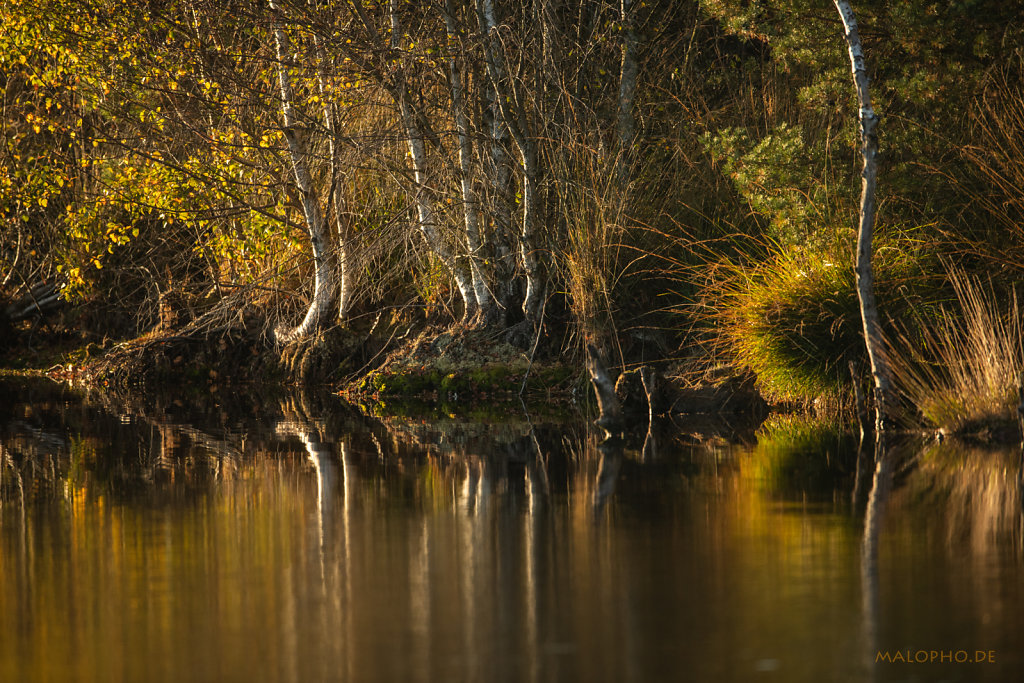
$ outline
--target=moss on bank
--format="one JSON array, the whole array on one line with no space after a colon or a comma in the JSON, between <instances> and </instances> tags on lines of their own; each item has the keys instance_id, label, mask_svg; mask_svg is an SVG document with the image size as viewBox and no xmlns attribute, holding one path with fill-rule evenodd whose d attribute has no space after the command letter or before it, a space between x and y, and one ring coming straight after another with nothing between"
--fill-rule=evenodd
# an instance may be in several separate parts
<instances>
[{"instance_id":1,"label":"moss on bank","mask_svg":"<svg viewBox=\"0 0 1024 683\"><path fill-rule=\"evenodd\" d=\"M393 352L380 367L346 384L341 393L355 397L385 399L425 399L446 402L453 402L470 397L485 399L517 396L522 392L531 396L559 396L579 394L587 388L581 365L577 363L547 360L532 362L525 352L507 343L494 341L481 332L434 331L426 330L406 345Z\"/></svg>"}]
</instances>

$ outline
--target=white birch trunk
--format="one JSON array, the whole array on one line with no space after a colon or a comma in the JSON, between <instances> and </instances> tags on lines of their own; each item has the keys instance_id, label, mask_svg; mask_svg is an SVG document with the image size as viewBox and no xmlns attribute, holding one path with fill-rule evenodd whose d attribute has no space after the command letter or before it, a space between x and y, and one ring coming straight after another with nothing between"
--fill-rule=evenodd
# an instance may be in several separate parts
<instances>
[{"instance_id":1,"label":"white birch trunk","mask_svg":"<svg viewBox=\"0 0 1024 683\"><path fill-rule=\"evenodd\" d=\"M520 238L520 253L526 277L526 292L523 304L523 310L527 321L534 327L539 326L543 286L540 264L537 258L536 235L537 185L537 155L534 141L527 136L525 130L525 119L521 111L514 117L511 110L511 94L506 87L507 77L497 33L492 0L475 0L481 32L485 35L484 46L487 71L495 91L501 113L520 155L520 164L523 176L523 214Z\"/></svg>"},{"instance_id":2,"label":"white birch trunk","mask_svg":"<svg viewBox=\"0 0 1024 683\"><path fill-rule=\"evenodd\" d=\"M493 87L489 89L489 109L492 116L490 136L491 156L491 185L494 195L490 208L493 220L493 239L496 258L494 284L499 288L498 303L506 313L513 304L515 264L512 246L513 232L511 207L513 194L511 161L506 150L509 135L507 126L502 115L496 92Z\"/></svg>"},{"instance_id":3,"label":"white birch trunk","mask_svg":"<svg viewBox=\"0 0 1024 683\"><path fill-rule=\"evenodd\" d=\"M464 303L464 320L470 320L478 314L477 301L472 284L472 277L458 261L444 243L438 231L434 211L428 193L426 153L422 134L416 121L415 113L410 103L404 80L400 80L394 87L392 94L397 101L406 135L406 141L413 167L413 177L416 188L414 200L416 205L419 228L428 245L452 274ZM398 16L398 0L390 0L391 46L392 50L399 49L400 27Z\"/></svg>"},{"instance_id":4,"label":"white birch trunk","mask_svg":"<svg viewBox=\"0 0 1024 683\"><path fill-rule=\"evenodd\" d=\"M880 434L887 424L893 404L893 385L874 293L872 261L872 243L877 207L875 198L878 146L876 130L878 118L872 107L869 91L869 80L855 16L847 0L833 0L842 19L859 106L863 163L861 200L855 270L864 337L875 387L876 409L876 428Z\"/></svg>"},{"instance_id":5,"label":"white birch trunk","mask_svg":"<svg viewBox=\"0 0 1024 683\"><path fill-rule=\"evenodd\" d=\"M333 207L336 241L336 257L338 290L338 302L337 307L338 319L343 322L347 320L351 301L349 270L349 230L344 217L344 195L342 191L339 177L340 169L339 151L337 147L337 112L327 88L327 57L320 38L314 33L313 39L318 65L318 87L323 107L325 126L328 131L328 149L330 157L330 202Z\"/></svg>"},{"instance_id":6,"label":"white birch trunk","mask_svg":"<svg viewBox=\"0 0 1024 683\"><path fill-rule=\"evenodd\" d=\"M455 58L454 46L459 42L455 21L455 9L453 0L446 0L444 10L449 48L451 52L449 63L452 104L458 140L459 172L464 218L474 292L479 313L485 323L491 321L495 307L488 280L483 264L477 200L473 188L472 159L472 147L465 110L465 101L460 70Z\"/></svg>"},{"instance_id":7,"label":"white birch trunk","mask_svg":"<svg viewBox=\"0 0 1024 683\"><path fill-rule=\"evenodd\" d=\"M300 197L312 247L314 263L314 295L303 321L296 327L290 330L279 328L275 330L275 338L278 343L286 343L306 337L319 329L323 322L328 319L329 311L333 306L334 291L332 266L327 241L327 228L309 170L305 142L298 129L294 109L294 97L287 65L288 57L288 39L281 26L278 6L275 0L269 0L272 28L274 36L285 134L288 145L297 189Z\"/></svg>"}]
</instances>

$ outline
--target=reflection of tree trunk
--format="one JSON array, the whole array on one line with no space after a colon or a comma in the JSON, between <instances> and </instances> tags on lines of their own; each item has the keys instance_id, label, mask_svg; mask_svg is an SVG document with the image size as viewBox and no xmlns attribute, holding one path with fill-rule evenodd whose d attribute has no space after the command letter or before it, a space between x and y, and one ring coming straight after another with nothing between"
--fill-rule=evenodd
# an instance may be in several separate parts
<instances>
[{"instance_id":1,"label":"reflection of tree trunk","mask_svg":"<svg viewBox=\"0 0 1024 683\"><path fill-rule=\"evenodd\" d=\"M538 595L538 535L543 536L543 532L538 533L538 526L542 517L540 510L546 495L546 478L538 477L538 470L528 458L524 474L524 480L528 504L527 512L522 518L524 556L523 560L524 594L521 599L526 606L524 644L525 666L529 672L524 680L535 681L540 679L539 626L538 606L540 602ZM531 447L535 447L537 441L533 437ZM539 458L539 451L535 450L535 455Z\"/></svg>"},{"instance_id":2,"label":"reflection of tree trunk","mask_svg":"<svg viewBox=\"0 0 1024 683\"><path fill-rule=\"evenodd\" d=\"M611 439L603 442L597 446L600 456L600 461L596 481L594 497L594 508L595 514L601 511L608 500L615 492L617 481L623 458L621 441L617 439Z\"/></svg>"},{"instance_id":3,"label":"reflection of tree trunk","mask_svg":"<svg viewBox=\"0 0 1024 683\"><path fill-rule=\"evenodd\" d=\"M414 635L411 660L423 672L429 671L433 653L430 628L432 619L431 599L433 583L431 541L433 536L425 514L415 529L410 529L410 542L408 576L410 606L410 626Z\"/></svg>"},{"instance_id":4,"label":"reflection of tree trunk","mask_svg":"<svg viewBox=\"0 0 1024 683\"><path fill-rule=\"evenodd\" d=\"M0 495L4 490L4 473L6 469L10 468L17 489L18 533L18 543L17 556L19 560L17 568L17 579L22 586L30 586L30 554L28 550L29 543L28 538L29 533L25 500L25 492L23 479L14 462L9 451L0 442ZM22 602L18 606L18 614L26 615L32 613L29 601L30 592L26 590L17 592ZM5 498L0 498L0 512L4 511ZM5 572L4 580L10 581L16 578Z\"/></svg>"},{"instance_id":5,"label":"reflection of tree trunk","mask_svg":"<svg viewBox=\"0 0 1024 683\"><path fill-rule=\"evenodd\" d=\"M541 498L546 499L550 494L550 483L548 475L547 460L543 453L534 426L530 423L530 438L532 442L534 458L527 460L527 475L530 484L531 498L531 513L535 508L536 501Z\"/></svg>"},{"instance_id":6,"label":"reflection of tree trunk","mask_svg":"<svg viewBox=\"0 0 1024 683\"><path fill-rule=\"evenodd\" d=\"M339 469L330 448L321 443L312 433L305 436L300 435L307 452L308 457L315 470L317 478L317 486L318 530L321 550L331 543L333 525L333 509L334 499L339 473Z\"/></svg>"},{"instance_id":7,"label":"reflection of tree trunk","mask_svg":"<svg viewBox=\"0 0 1024 683\"><path fill-rule=\"evenodd\" d=\"M355 486L356 472L354 464L350 460L347 445L343 440L340 445L340 459L343 481L343 496L341 568L343 572L344 582L343 600L342 608L339 612L344 615L345 622L342 632L347 636L342 644L344 657L347 667L347 680L354 680L356 676L355 663L351 634L355 633L354 587L353 583L354 561L352 550L352 521L355 505Z\"/></svg>"},{"instance_id":8,"label":"reflection of tree trunk","mask_svg":"<svg viewBox=\"0 0 1024 683\"><path fill-rule=\"evenodd\" d=\"M878 591L878 548L880 531L886 505L892 483L895 453L889 451L884 435L880 431L876 443L875 463L877 463L865 513L861 558L862 612L862 629L864 645L865 665L868 671L875 672L875 657L878 650L878 612L879 608Z\"/></svg>"},{"instance_id":9,"label":"reflection of tree trunk","mask_svg":"<svg viewBox=\"0 0 1024 683\"><path fill-rule=\"evenodd\" d=\"M641 462L650 462L656 460L658 456L658 441L653 421L649 424L641 452Z\"/></svg>"},{"instance_id":10,"label":"reflection of tree trunk","mask_svg":"<svg viewBox=\"0 0 1024 683\"><path fill-rule=\"evenodd\" d=\"M870 442L865 437L865 431L862 429L858 447L855 478L853 491L851 495L851 500L854 510L859 510L864 503L866 494L870 492L866 487L871 475L874 463L873 453L869 446Z\"/></svg>"},{"instance_id":11,"label":"reflection of tree trunk","mask_svg":"<svg viewBox=\"0 0 1024 683\"><path fill-rule=\"evenodd\" d=\"M462 464L465 471L457 497L458 514L457 519L459 543L459 553L461 560L461 590L463 598L462 631L466 661L465 678L469 680L484 680L483 665L486 660L476 645L479 633L477 602L472 598L476 595L478 586L483 580L482 567L486 565L488 532L487 525L487 495L490 474L485 460L471 455Z\"/></svg>"},{"instance_id":12,"label":"reflection of tree trunk","mask_svg":"<svg viewBox=\"0 0 1024 683\"><path fill-rule=\"evenodd\" d=\"M333 544L333 507L339 479L339 468L330 445L325 442L321 429L297 409L286 408L284 418L276 427L277 434L295 436L303 444L309 461L313 467L317 477L317 528L322 564L325 550Z\"/></svg>"},{"instance_id":13,"label":"reflection of tree trunk","mask_svg":"<svg viewBox=\"0 0 1024 683\"><path fill-rule=\"evenodd\" d=\"M155 460L153 464L153 475L155 481L174 481L174 457L180 444L179 434L172 426L158 423L156 427L159 437L159 442Z\"/></svg>"}]
</instances>

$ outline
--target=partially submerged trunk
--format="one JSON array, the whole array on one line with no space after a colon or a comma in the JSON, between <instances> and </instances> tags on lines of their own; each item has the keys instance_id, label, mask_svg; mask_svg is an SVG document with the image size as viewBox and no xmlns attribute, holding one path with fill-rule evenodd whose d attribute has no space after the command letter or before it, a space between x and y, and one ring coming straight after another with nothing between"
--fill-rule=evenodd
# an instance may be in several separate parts
<instances>
[{"instance_id":1,"label":"partially submerged trunk","mask_svg":"<svg viewBox=\"0 0 1024 683\"><path fill-rule=\"evenodd\" d=\"M603 429L609 437L616 436L623 431L625 424L621 403L616 393L615 387L616 383L609 374L601 359L599 352L592 344L588 344L586 349L587 353L587 367L598 404L599 416L595 423Z\"/></svg>"},{"instance_id":2,"label":"partially submerged trunk","mask_svg":"<svg viewBox=\"0 0 1024 683\"><path fill-rule=\"evenodd\" d=\"M869 80L855 16L847 0L833 0L842 19L858 101L863 162L862 187L855 268L858 294L865 342L874 382L876 405L876 427L880 433L889 421L894 405L893 384L875 298L872 263L872 243L877 207L875 196L877 173L878 144L876 130L879 119L872 106L869 90Z\"/></svg>"},{"instance_id":3,"label":"partially submerged trunk","mask_svg":"<svg viewBox=\"0 0 1024 683\"><path fill-rule=\"evenodd\" d=\"M288 144L294 178L299 195L312 247L314 266L314 294L304 319L298 326L289 330L281 326L274 331L275 339L278 343L286 344L309 336L318 330L329 317L333 304L335 291L333 277L333 266L329 251L327 226L309 168L309 157L303 132L299 127L294 111L294 96L288 69L288 40L281 25L279 14L280 10L276 0L269 0L272 27L274 38L285 136Z\"/></svg>"}]
</instances>

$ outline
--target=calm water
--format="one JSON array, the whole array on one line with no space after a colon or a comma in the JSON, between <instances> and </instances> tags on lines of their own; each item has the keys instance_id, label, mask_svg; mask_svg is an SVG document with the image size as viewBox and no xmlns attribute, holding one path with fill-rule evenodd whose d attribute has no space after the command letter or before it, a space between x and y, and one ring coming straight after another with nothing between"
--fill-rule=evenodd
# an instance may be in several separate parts
<instances>
[{"instance_id":1,"label":"calm water","mask_svg":"<svg viewBox=\"0 0 1024 683\"><path fill-rule=\"evenodd\" d=\"M1007 681L1024 679L1024 572L1019 455L944 446L894 448L877 463L852 440L802 418L773 419L754 434L708 437L716 425L664 425L654 441L604 449L581 418L530 418L510 408L499 421L376 419L327 399L262 401L243 390L226 397L175 394L127 401L78 393L46 383L4 383L0 393L0 681L176 681ZM986 661L915 663L918 658L976 659L982 650Z\"/></svg>"}]
</instances>

